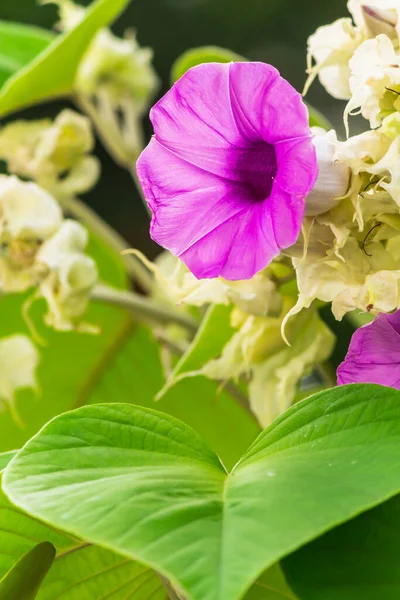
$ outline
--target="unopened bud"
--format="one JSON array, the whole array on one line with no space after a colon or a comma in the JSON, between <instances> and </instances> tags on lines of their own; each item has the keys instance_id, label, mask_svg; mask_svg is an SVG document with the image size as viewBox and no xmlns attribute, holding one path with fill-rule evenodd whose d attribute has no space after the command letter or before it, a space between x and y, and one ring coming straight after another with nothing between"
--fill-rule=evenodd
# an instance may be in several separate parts
<instances>
[{"instance_id":1,"label":"unopened bud","mask_svg":"<svg viewBox=\"0 0 400 600\"><path fill-rule=\"evenodd\" d=\"M350 170L346 163L336 159L337 141L334 131L324 135L315 135L313 142L316 149L319 169L318 179L313 189L306 199L306 216L314 216L325 213L335 207L348 191L350 178Z\"/></svg>"}]
</instances>

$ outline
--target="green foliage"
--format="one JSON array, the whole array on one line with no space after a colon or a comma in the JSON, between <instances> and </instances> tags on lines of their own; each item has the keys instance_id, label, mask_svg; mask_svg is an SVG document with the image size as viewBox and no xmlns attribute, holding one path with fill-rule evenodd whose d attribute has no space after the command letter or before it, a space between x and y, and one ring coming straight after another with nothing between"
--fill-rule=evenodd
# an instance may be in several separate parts
<instances>
[{"instance_id":1,"label":"green foliage","mask_svg":"<svg viewBox=\"0 0 400 600\"><path fill-rule=\"evenodd\" d=\"M309 122L311 127L319 127L324 129L328 131L332 129L332 125L331 124L322 113L306 102L309 113Z\"/></svg>"},{"instance_id":2,"label":"green foliage","mask_svg":"<svg viewBox=\"0 0 400 600\"><path fill-rule=\"evenodd\" d=\"M188 50L181 55L174 63L172 67L170 76L171 84L175 83L183 74L191 68L200 64L212 62L224 63L246 61L246 59L238 54L230 50L216 46L205 46Z\"/></svg>"},{"instance_id":3,"label":"green foliage","mask_svg":"<svg viewBox=\"0 0 400 600\"><path fill-rule=\"evenodd\" d=\"M217 305L211 305L208 310L198 330L196 335L185 354L180 359L167 381L164 387L157 396L159 400L172 387L177 383L187 377L193 376L210 360L220 355L225 345L235 331L231 326L230 321L231 306Z\"/></svg>"},{"instance_id":4,"label":"green foliage","mask_svg":"<svg viewBox=\"0 0 400 600\"><path fill-rule=\"evenodd\" d=\"M131 0L96 0L87 11L83 20L74 28L70 31L60 35L49 45L43 49L37 47L39 53L35 55L29 63L25 64L7 80L0 91L0 116L46 100L69 95L73 93L75 75L79 64L90 42L99 29L113 21ZM18 47L18 43L15 39L12 45L10 40L6 53L9 60L13 60L17 50L10 54L12 50ZM21 28L16 30L16 35L21 35Z\"/></svg>"},{"instance_id":5,"label":"green foliage","mask_svg":"<svg viewBox=\"0 0 400 600\"><path fill-rule=\"evenodd\" d=\"M0 50L0 87L4 84L7 79L27 65L52 42L55 35L44 29L37 27L4 21L0 21L0 39L1 43Z\"/></svg>"},{"instance_id":6,"label":"green foliage","mask_svg":"<svg viewBox=\"0 0 400 600\"><path fill-rule=\"evenodd\" d=\"M400 571L399 567L400 547L400 497L396 496L383 504L368 511L349 522L329 532L285 559L283 563L285 572L293 586L298 592L302 600L354 600L359 598L363 600L397 600L400 596Z\"/></svg>"},{"instance_id":7,"label":"green foliage","mask_svg":"<svg viewBox=\"0 0 400 600\"><path fill-rule=\"evenodd\" d=\"M32 311L33 319L47 345L39 348L41 357L38 373L40 391L37 396L32 390L25 390L17 393L17 410L24 425L22 429L13 419L11 412L4 406L0 406L0 451L12 450L22 445L49 420L60 413L85 403L88 394L90 396L91 382L96 379L98 370L102 368L105 356L110 352L131 325L131 318L122 311L107 306L91 305L85 318L89 322L99 326L101 330L100 336L75 332L58 332L43 326L44 303L38 301ZM92 235L88 253L96 259L101 279L106 282L117 287L126 287L126 278L120 257ZM20 332L30 335L21 313L26 295L10 294L0 297L0 311L8 317L0 322L0 337Z\"/></svg>"},{"instance_id":8,"label":"green foliage","mask_svg":"<svg viewBox=\"0 0 400 600\"><path fill-rule=\"evenodd\" d=\"M400 395L398 391L373 385L353 385L322 392L294 406L262 433L228 475L216 454L192 429L165 414L129 405L105 405L86 407L54 419L14 458L5 471L4 489L14 503L34 516L78 536L155 567L180 585L192 600L237 600L268 566L325 532L398 493L400 488L397 472L400 456Z\"/></svg>"},{"instance_id":9,"label":"green foliage","mask_svg":"<svg viewBox=\"0 0 400 600\"><path fill-rule=\"evenodd\" d=\"M105 549L85 543L69 535L64 534L18 510L9 501L0 489L0 577L4 576L21 557L35 556L37 544L46 544L56 548L57 553L37 596L37 600L54 600L65 596L70 600L101 600L105 597L109 600L120 600L122 590L125 595L131 594L131 600L164 600L165 596L159 579L150 569ZM0 465L5 466L11 457L3 453L0 457ZM21 596L17 595L14 600L26 600ZM46 554L50 559L50 548ZM27 578L22 576L21 583ZM7 595L4 599L11 600Z\"/></svg>"},{"instance_id":10,"label":"green foliage","mask_svg":"<svg viewBox=\"0 0 400 600\"><path fill-rule=\"evenodd\" d=\"M21 558L4 577L0 582L0 600L32 600L36 597L40 586L44 578L48 572L53 562L55 555L55 549L53 545L48 542L43 542L36 545Z\"/></svg>"}]
</instances>

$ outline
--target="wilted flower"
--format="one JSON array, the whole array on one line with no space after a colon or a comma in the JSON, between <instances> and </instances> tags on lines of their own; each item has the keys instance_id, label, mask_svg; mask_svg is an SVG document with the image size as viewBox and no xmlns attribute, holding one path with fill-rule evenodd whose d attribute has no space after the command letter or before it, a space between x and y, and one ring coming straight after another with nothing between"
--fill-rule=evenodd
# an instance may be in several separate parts
<instances>
[{"instance_id":1,"label":"wilted flower","mask_svg":"<svg viewBox=\"0 0 400 600\"><path fill-rule=\"evenodd\" d=\"M52 236L59 228L63 219L61 210L55 199L47 192L34 183L24 182L13 176L0 176L0 241L2 248L0 258L0 285L3 291L20 291L26 289L37 282L39 275L35 265L36 256L42 244Z\"/></svg>"},{"instance_id":2,"label":"wilted flower","mask_svg":"<svg viewBox=\"0 0 400 600\"><path fill-rule=\"evenodd\" d=\"M18 412L15 407L15 395L18 390L26 388L32 388L37 391L36 371L39 360L39 355L37 350L30 339L24 335L16 334L0 340L0 402L8 406L16 423L22 425Z\"/></svg>"},{"instance_id":3,"label":"wilted flower","mask_svg":"<svg viewBox=\"0 0 400 600\"><path fill-rule=\"evenodd\" d=\"M94 138L89 118L67 108L59 114L54 121L48 120L11 122L0 130L0 157L7 162L8 171L20 176L31 178L42 187L48 190L59 199L88 191L97 181L100 172L99 159L89 154L94 148Z\"/></svg>"},{"instance_id":4,"label":"wilted flower","mask_svg":"<svg viewBox=\"0 0 400 600\"><path fill-rule=\"evenodd\" d=\"M344 362L338 367L338 385L353 383L375 383L400 389L400 310L392 314L379 314L373 322L358 329L353 335L347 355Z\"/></svg>"},{"instance_id":5,"label":"wilted flower","mask_svg":"<svg viewBox=\"0 0 400 600\"><path fill-rule=\"evenodd\" d=\"M350 18L338 20L330 25L320 27L308 40L308 66L307 71L309 75L305 89L305 94L318 74L321 83L332 96L339 99L349 99L351 95L349 83L350 75L349 62L358 46L362 43L364 36L353 24ZM314 59L315 65L311 64Z\"/></svg>"},{"instance_id":6,"label":"wilted flower","mask_svg":"<svg viewBox=\"0 0 400 600\"><path fill-rule=\"evenodd\" d=\"M381 123L383 117L400 107L399 93L397 89L400 85L400 58L396 53L391 40L385 35L381 34L375 38L364 42L355 52L349 63L351 74L350 81L351 97L345 111L345 124L349 114L353 114L357 110L369 121L372 128L378 127Z\"/></svg>"},{"instance_id":7,"label":"wilted flower","mask_svg":"<svg viewBox=\"0 0 400 600\"><path fill-rule=\"evenodd\" d=\"M153 239L179 257L198 278L222 277L229 280L248 279L265 267L280 251L294 243L300 231L305 208L305 199L317 179L318 165L309 127L307 110L298 93L269 64L250 63L202 64L189 70L155 106L150 113L156 134L138 161L138 173L146 198L153 213L151 232Z\"/></svg>"},{"instance_id":8,"label":"wilted flower","mask_svg":"<svg viewBox=\"0 0 400 600\"><path fill-rule=\"evenodd\" d=\"M103 28L94 37L83 57L77 70L74 85L78 101L91 118L110 153L121 165L131 167L143 146L140 119L146 111L159 83L158 78L152 65L153 53L151 49L140 47L133 32L128 31L123 39L116 37L108 28ZM72 29L84 18L86 9L68 0L42 0L42 2L53 2L59 6L61 19L58 25L63 31Z\"/></svg>"},{"instance_id":9,"label":"wilted flower","mask_svg":"<svg viewBox=\"0 0 400 600\"><path fill-rule=\"evenodd\" d=\"M278 316L282 309L282 299L275 280L267 270L262 271L249 280L230 281L220 278L199 280L193 275L182 261L167 252L163 252L153 264L140 253L136 252L138 256L155 275L155 285L153 291L154 295L177 305L196 306L200 307L210 304L221 304L226 306L233 304L248 314L262 316L271 315Z\"/></svg>"},{"instance_id":10,"label":"wilted flower","mask_svg":"<svg viewBox=\"0 0 400 600\"><path fill-rule=\"evenodd\" d=\"M305 311L290 323L290 338L294 343L288 347L281 336L282 319L292 304L292 300L286 296L281 316L277 317L254 317L236 311L232 312L232 324L238 326L238 330L228 342L224 348L221 356L208 362L201 371L206 376L218 380L232 378L236 379L243 375L250 376L249 393L250 406L262 426L266 426L277 416L293 403L300 379L310 373L315 365L328 359L334 347L334 336L313 309Z\"/></svg>"},{"instance_id":11,"label":"wilted flower","mask_svg":"<svg viewBox=\"0 0 400 600\"><path fill-rule=\"evenodd\" d=\"M40 292L47 301L49 311L46 318L47 324L59 330L69 330L76 327L78 321L85 311L87 307L90 292L97 281L97 270L95 262L84 253L89 238L86 229L76 222L67 219L53 237L43 245L37 256L37 263L47 268L49 275L40 283Z\"/></svg>"}]
</instances>

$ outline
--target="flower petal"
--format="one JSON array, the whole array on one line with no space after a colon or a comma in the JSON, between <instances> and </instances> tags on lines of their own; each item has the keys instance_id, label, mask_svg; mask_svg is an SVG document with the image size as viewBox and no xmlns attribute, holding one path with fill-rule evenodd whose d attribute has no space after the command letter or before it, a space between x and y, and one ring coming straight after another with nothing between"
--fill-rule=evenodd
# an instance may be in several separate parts
<instances>
[{"instance_id":1,"label":"flower petal","mask_svg":"<svg viewBox=\"0 0 400 600\"><path fill-rule=\"evenodd\" d=\"M371 323L357 330L352 337L348 353L344 362L338 367L338 386L350 383L375 383L400 389L400 310L392 315L381 314Z\"/></svg>"}]
</instances>

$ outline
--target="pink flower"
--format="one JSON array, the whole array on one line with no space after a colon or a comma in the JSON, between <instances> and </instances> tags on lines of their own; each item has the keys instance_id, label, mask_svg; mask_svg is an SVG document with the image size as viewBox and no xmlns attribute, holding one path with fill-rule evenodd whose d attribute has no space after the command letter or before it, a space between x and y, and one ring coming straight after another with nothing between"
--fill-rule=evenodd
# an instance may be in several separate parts
<instances>
[{"instance_id":1,"label":"pink flower","mask_svg":"<svg viewBox=\"0 0 400 600\"><path fill-rule=\"evenodd\" d=\"M152 109L150 115L156 133L138 161L138 175L147 201L152 212L151 235L154 240L180 258L198 278L222 277L232 280L247 279L268 265L281 250L295 243L300 231L305 208L305 199L318 177L318 165L308 121L308 111L299 94L273 67L262 63L248 62L227 64L207 63L190 69Z\"/></svg>"},{"instance_id":2,"label":"pink flower","mask_svg":"<svg viewBox=\"0 0 400 600\"><path fill-rule=\"evenodd\" d=\"M345 361L339 366L337 374L338 378L338 386L350 383L374 383L400 389L400 310L391 315L379 314L373 322L357 330L353 335Z\"/></svg>"}]
</instances>

